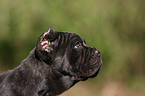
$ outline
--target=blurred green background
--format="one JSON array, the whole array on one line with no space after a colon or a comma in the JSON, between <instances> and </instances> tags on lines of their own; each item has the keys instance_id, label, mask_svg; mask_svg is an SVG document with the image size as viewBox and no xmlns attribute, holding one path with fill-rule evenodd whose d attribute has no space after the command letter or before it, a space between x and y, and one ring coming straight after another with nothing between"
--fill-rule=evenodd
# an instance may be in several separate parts
<instances>
[{"instance_id":1,"label":"blurred green background","mask_svg":"<svg viewBox=\"0 0 145 96\"><path fill-rule=\"evenodd\" d=\"M58 31L66 31L73 32L82 36L86 41L88 46L96 47L102 53L103 65L102 69L99 74L96 78L87 80L88 81L78 83L72 88L68 91L60 96L145 96L145 0L0 0L0 72L3 72L12 69L20 64L23 59L26 58L29 53L35 46L37 38L50 27Z\"/></svg>"}]
</instances>

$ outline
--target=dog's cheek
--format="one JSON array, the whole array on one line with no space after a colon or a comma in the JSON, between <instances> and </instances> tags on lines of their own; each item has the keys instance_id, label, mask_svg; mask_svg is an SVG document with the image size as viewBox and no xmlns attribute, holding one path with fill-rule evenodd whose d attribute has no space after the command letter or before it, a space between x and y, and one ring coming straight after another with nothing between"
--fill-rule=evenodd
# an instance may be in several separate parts
<instances>
[{"instance_id":1,"label":"dog's cheek","mask_svg":"<svg viewBox=\"0 0 145 96\"><path fill-rule=\"evenodd\" d=\"M71 63L74 64L77 62L80 56L79 52L76 51L78 50L73 49L70 54L71 54L69 57Z\"/></svg>"}]
</instances>

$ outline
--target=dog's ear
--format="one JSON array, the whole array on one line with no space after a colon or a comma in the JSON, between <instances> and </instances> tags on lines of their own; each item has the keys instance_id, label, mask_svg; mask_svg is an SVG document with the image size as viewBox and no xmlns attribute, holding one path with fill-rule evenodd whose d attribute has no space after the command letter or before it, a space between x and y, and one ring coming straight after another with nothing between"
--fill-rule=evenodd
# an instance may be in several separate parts
<instances>
[{"instance_id":1,"label":"dog's ear","mask_svg":"<svg viewBox=\"0 0 145 96\"><path fill-rule=\"evenodd\" d=\"M42 51L51 52L53 50L51 44L54 40L55 41L58 35L58 34L59 33L55 32L56 31L51 28L49 28L49 30L41 35L38 40L37 43L36 47L37 49Z\"/></svg>"},{"instance_id":2,"label":"dog's ear","mask_svg":"<svg viewBox=\"0 0 145 96\"><path fill-rule=\"evenodd\" d=\"M56 31L51 28L49 28L49 30L42 35L42 39L45 40L47 40L51 42L55 40L57 37L58 36L57 32L54 32Z\"/></svg>"}]
</instances>

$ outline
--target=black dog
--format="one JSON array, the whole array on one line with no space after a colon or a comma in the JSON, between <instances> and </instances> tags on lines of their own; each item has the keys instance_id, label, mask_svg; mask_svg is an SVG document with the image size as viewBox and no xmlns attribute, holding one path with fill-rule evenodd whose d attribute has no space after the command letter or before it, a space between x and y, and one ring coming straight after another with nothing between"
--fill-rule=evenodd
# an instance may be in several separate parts
<instances>
[{"instance_id":1,"label":"black dog","mask_svg":"<svg viewBox=\"0 0 145 96\"><path fill-rule=\"evenodd\" d=\"M23 62L21 62L23 63L13 70L7 72L0 75L0 96L55 96L67 90L79 81L81 81L85 80L89 78L95 77L98 73L101 67L102 63L102 61L100 57L100 53L97 49L89 47L86 45L84 40L80 36L73 33L67 32L62 32L54 31L54 30L50 28L49 30L40 36L38 40L35 48L31 51L29 55Z\"/></svg>"}]
</instances>

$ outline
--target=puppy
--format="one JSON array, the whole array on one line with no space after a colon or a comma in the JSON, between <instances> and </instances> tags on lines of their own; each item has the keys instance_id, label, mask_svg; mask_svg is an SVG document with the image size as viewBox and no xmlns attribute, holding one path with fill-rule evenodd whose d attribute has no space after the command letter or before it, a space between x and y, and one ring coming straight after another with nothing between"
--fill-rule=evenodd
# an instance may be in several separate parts
<instances>
[{"instance_id":1,"label":"puppy","mask_svg":"<svg viewBox=\"0 0 145 96\"><path fill-rule=\"evenodd\" d=\"M73 33L69 32L56 31L51 28L47 32L43 33L38 39L36 46L30 53L26 59L22 61L22 63L16 68L7 72L0 74L0 96L54 96L58 95L72 87L75 84L80 81L83 81L96 76L100 70L100 69L102 65L102 61L100 57L100 53L96 48L88 47L86 44L85 40L78 35Z\"/></svg>"}]
</instances>

